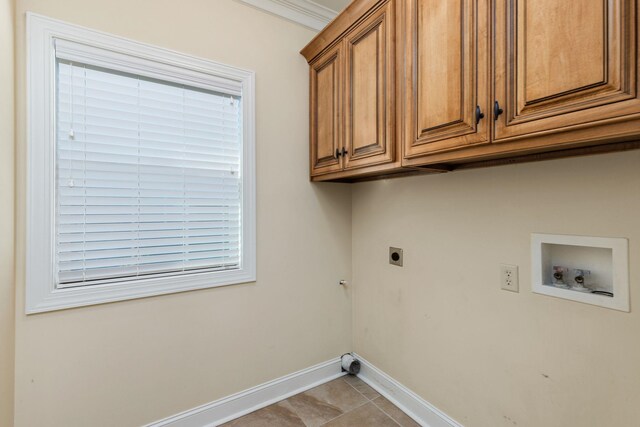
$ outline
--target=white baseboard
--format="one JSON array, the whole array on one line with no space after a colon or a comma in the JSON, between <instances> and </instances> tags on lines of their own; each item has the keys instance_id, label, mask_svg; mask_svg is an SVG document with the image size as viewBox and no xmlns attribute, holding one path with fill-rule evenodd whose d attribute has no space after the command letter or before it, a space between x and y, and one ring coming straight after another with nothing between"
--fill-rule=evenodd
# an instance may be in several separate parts
<instances>
[{"instance_id":1,"label":"white baseboard","mask_svg":"<svg viewBox=\"0 0 640 427\"><path fill-rule=\"evenodd\" d=\"M421 425L427 427L463 427L463 426L429 403L388 375L367 361L359 355L353 353L361 363L361 369L358 377L373 388Z\"/></svg>"},{"instance_id":2,"label":"white baseboard","mask_svg":"<svg viewBox=\"0 0 640 427\"><path fill-rule=\"evenodd\" d=\"M161 420L147 425L146 427L212 427L229 421L329 381L346 374L341 369L340 357L331 360L285 376L221 399Z\"/></svg>"}]
</instances>

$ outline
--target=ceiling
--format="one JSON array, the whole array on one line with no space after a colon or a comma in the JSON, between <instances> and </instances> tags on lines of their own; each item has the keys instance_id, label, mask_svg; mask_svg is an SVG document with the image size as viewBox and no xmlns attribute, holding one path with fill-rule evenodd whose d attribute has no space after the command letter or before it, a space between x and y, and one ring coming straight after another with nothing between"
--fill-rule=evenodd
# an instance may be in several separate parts
<instances>
[{"instance_id":1,"label":"ceiling","mask_svg":"<svg viewBox=\"0 0 640 427\"><path fill-rule=\"evenodd\" d=\"M350 0L312 0L316 3L338 12L342 11L350 2Z\"/></svg>"}]
</instances>

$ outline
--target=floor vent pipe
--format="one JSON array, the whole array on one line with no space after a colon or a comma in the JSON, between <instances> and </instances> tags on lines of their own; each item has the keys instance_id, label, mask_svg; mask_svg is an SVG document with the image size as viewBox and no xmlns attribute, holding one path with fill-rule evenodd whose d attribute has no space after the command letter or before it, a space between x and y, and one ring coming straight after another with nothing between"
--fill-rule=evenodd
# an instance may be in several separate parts
<instances>
[{"instance_id":1,"label":"floor vent pipe","mask_svg":"<svg viewBox=\"0 0 640 427\"><path fill-rule=\"evenodd\" d=\"M360 362L350 353L346 353L341 357L341 361L342 371L347 373L351 375L355 375L359 373L360 369Z\"/></svg>"}]
</instances>

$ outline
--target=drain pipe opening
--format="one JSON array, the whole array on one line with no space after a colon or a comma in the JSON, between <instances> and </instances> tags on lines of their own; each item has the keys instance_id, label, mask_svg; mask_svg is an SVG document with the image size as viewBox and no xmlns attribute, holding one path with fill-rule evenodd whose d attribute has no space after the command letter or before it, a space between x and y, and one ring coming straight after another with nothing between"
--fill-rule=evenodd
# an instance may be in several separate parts
<instances>
[{"instance_id":1,"label":"drain pipe opening","mask_svg":"<svg viewBox=\"0 0 640 427\"><path fill-rule=\"evenodd\" d=\"M346 372L350 375L355 375L359 373L360 369L360 362L350 353L346 353L341 357L341 361L342 371Z\"/></svg>"}]
</instances>

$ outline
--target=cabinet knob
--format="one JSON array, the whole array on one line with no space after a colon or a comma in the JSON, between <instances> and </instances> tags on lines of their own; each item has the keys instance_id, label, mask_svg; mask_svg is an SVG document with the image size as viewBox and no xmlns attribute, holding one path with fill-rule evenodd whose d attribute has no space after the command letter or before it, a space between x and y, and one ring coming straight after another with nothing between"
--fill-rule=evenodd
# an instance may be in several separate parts
<instances>
[{"instance_id":1,"label":"cabinet knob","mask_svg":"<svg viewBox=\"0 0 640 427\"><path fill-rule=\"evenodd\" d=\"M485 115L481 110L480 106L476 106L476 124L479 124L480 120L484 118L485 116Z\"/></svg>"},{"instance_id":2,"label":"cabinet knob","mask_svg":"<svg viewBox=\"0 0 640 427\"><path fill-rule=\"evenodd\" d=\"M348 154L348 150L347 149L343 147L342 150L342 156L346 156L344 155Z\"/></svg>"},{"instance_id":3,"label":"cabinet knob","mask_svg":"<svg viewBox=\"0 0 640 427\"><path fill-rule=\"evenodd\" d=\"M335 158L339 158L341 155L341 153L339 148L337 148L335 154Z\"/></svg>"},{"instance_id":4,"label":"cabinet knob","mask_svg":"<svg viewBox=\"0 0 640 427\"><path fill-rule=\"evenodd\" d=\"M497 122L498 117L504 112L502 108L500 108L500 105L498 101L495 101L494 106L494 120L496 120Z\"/></svg>"}]
</instances>

